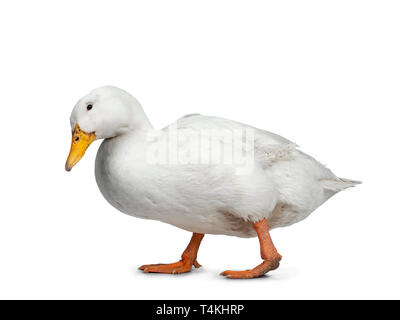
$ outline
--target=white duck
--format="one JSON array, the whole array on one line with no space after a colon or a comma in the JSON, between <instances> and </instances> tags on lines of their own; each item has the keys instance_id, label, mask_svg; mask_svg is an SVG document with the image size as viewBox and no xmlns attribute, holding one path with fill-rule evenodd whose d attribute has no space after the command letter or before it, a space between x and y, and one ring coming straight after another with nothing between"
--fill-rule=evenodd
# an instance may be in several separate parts
<instances>
[{"instance_id":1,"label":"white duck","mask_svg":"<svg viewBox=\"0 0 400 320\"><path fill-rule=\"evenodd\" d=\"M92 141L104 138L97 154L95 169L96 180L101 192L111 205L124 213L141 218L159 220L194 233L180 261L170 264L145 265L139 268L145 272L168 273L183 273L200 266L197 261L197 252L204 234L222 234L241 237L259 237L262 263L249 271L226 271L221 274L231 278L249 278L258 277L278 267L281 257L275 248L269 234L269 229L291 225L305 218L334 194L359 182L336 177L332 172L310 156L297 149L296 145L281 136L226 119L199 115L187 115L159 132L153 128L137 100L128 93L115 87L105 86L94 90L78 101L72 112L70 120L73 133L71 148L66 164L67 172L79 161ZM224 150L210 161L210 155L220 148ZM228 155L239 154L240 161ZM192 159L184 158L191 153Z\"/></svg>"}]
</instances>

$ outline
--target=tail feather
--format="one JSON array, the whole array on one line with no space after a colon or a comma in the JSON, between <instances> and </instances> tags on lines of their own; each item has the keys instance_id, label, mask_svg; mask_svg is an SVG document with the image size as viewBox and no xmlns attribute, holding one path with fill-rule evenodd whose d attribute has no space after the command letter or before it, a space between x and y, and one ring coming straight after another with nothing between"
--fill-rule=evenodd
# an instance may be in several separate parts
<instances>
[{"instance_id":1,"label":"tail feather","mask_svg":"<svg viewBox=\"0 0 400 320\"><path fill-rule=\"evenodd\" d=\"M363 183L360 181L343 178L338 178L334 180L324 180L323 182L323 186L325 189L334 191L338 192L347 188L353 187L357 185Z\"/></svg>"}]
</instances>

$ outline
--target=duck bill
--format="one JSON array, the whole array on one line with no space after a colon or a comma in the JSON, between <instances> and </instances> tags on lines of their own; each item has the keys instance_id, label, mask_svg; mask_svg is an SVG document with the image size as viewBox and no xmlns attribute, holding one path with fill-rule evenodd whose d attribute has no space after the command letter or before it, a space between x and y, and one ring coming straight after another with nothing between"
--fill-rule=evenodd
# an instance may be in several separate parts
<instances>
[{"instance_id":1,"label":"duck bill","mask_svg":"<svg viewBox=\"0 0 400 320\"><path fill-rule=\"evenodd\" d=\"M72 134L72 139L70 152L67 159L65 166L66 171L70 171L74 165L78 163L85 153L86 150L91 143L95 140L96 136L94 133L87 133L81 130L77 124L76 125Z\"/></svg>"}]
</instances>

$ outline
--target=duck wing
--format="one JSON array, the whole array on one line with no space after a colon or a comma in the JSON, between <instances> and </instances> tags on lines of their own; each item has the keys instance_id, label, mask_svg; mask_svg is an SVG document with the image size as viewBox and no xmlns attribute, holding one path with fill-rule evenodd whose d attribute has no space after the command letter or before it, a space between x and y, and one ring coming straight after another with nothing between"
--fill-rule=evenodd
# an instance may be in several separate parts
<instances>
[{"instance_id":1,"label":"duck wing","mask_svg":"<svg viewBox=\"0 0 400 320\"><path fill-rule=\"evenodd\" d=\"M179 119L174 123L162 129L165 132L176 129L180 132L186 130L198 132L202 135L214 136L214 138L220 139L220 142L232 148L241 148L241 150L234 150L242 153L243 145L233 143L233 139L230 140L219 137L217 133L230 132L232 138L235 133L243 134L242 138L251 138L251 144L246 146L248 152L254 152L255 161L265 168L279 161L291 159L295 150L298 146L289 140L277 134L248 125L227 119L199 114L189 114Z\"/></svg>"}]
</instances>

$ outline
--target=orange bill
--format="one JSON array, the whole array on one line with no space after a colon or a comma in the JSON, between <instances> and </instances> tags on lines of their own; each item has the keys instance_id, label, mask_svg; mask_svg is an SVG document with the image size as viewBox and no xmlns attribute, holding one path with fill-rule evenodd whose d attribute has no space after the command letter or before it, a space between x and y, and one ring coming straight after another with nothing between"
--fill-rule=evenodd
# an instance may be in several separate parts
<instances>
[{"instance_id":1,"label":"orange bill","mask_svg":"<svg viewBox=\"0 0 400 320\"><path fill-rule=\"evenodd\" d=\"M86 150L91 143L95 140L96 136L94 133L87 133L83 131L79 128L78 124L76 124L72 135L72 139L70 152L67 159L65 166L66 171L70 171L75 164L78 163L85 153Z\"/></svg>"}]
</instances>

